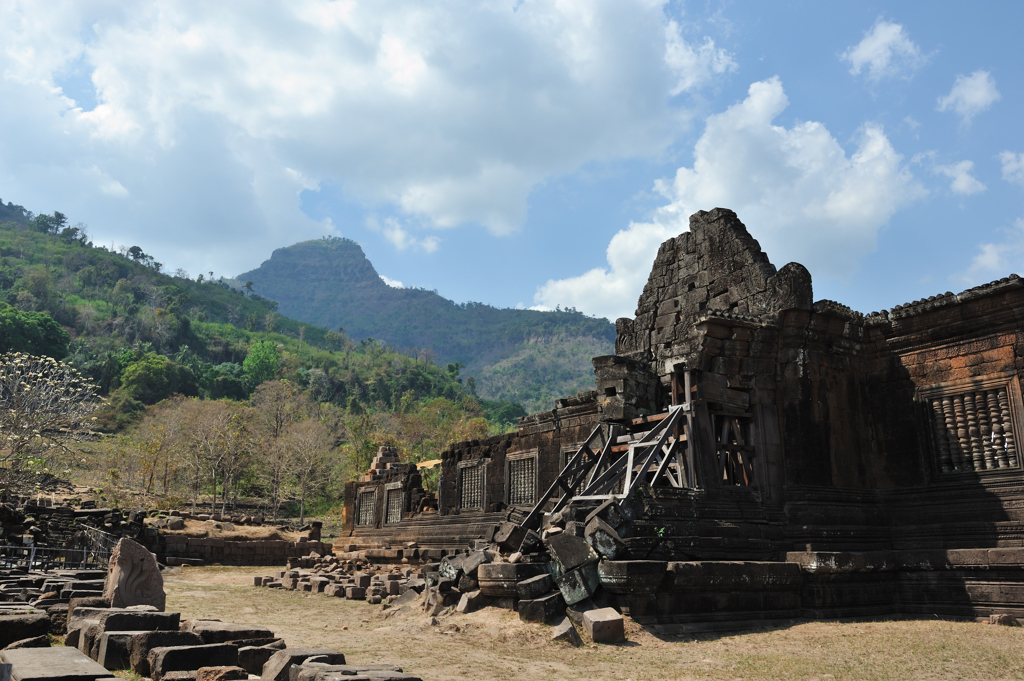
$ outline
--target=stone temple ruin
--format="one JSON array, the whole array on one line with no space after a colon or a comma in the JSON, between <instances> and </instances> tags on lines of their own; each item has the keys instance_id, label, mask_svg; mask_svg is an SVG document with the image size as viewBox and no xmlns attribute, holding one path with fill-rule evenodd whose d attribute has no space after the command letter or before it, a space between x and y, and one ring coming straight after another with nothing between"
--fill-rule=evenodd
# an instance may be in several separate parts
<instances>
[{"instance_id":1,"label":"stone temple ruin","mask_svg":"<svg viewBox=\"0 0 1024 681\"><path fill-rule=\"evenodd\" d=\"M828 300L814 302L809 271L793 262L777 270L732 211L719 209L692 215L689 231L662 243L634 317L617 320L616 355L593 358L597 389L559 400L553 410L522 418L515 433L456 444L443 453L436 499L423 492L419 470L383 452L370 474L346 487L346 550L377 562L407 562L413 552L460 552L488 547L508 574L491 567L478 583L485 596L514 595L517 590L483 582L527 580L547 571L567 605L588 601L613 607L645 625L685 627L784 619L909 615L964 617L1024 616L1024 490L1018 445L1023 412L1019 375L1024 369L1024 284L1016 275L956 294L946 293L867 316Z\"/></svg>"}]
</instances>

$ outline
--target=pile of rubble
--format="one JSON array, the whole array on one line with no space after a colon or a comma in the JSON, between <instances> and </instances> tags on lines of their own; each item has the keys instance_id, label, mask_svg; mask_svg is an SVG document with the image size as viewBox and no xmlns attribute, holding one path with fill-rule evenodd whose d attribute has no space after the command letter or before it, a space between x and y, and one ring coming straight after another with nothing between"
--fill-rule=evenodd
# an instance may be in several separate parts
<instances>
[{"instance_id":1,"label":"pile of rubble","mask_svg":"<svg viewBox=\"0 0 1024 681\"><path fill-rule=\"evenodd\" d=\"M574 508L547 518L547 527L541 535L507 522L495 533L495 541L488 548L448 554L439 561L414 566L374 566L364 555L357 559L312 554L290 564L291 569L252 579L255 586L312 592L401 609L419 607L431 618L455 611L465 613L489 606L516 610L522 620L556 625L553 638L579 644L578 626L595 642L618 642L624 638L624 620L616 608L617 600L601 586L618 584L627 589L664 576L665 562L655 564L662 569L655 575L643 575L646 561L617 561L625 546L616 527L625 528L629 510L612 500L590 510L577 521Z\"/></svg>"}]
</instances>

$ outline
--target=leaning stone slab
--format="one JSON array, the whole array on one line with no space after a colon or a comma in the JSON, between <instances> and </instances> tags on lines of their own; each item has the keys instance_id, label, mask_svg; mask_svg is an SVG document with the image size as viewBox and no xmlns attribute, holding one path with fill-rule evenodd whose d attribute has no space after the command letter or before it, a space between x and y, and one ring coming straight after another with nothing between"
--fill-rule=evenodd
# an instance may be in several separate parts
<instances>
[{"instance_id":1,"label":"leaning stone slab","mask_svg":"<svg viewBox=\"0 0 1024 681\"><path fill-rule=\"evenodd\" d=\"M596 563L590 563L565 573L555 581L568 606L576 604L592 596L600 585Z\"/></svg>"},{"instance_id":2,"label":"leaning stone slab","mask_svg":"<svg viewBox=\"0 0 1024 681\"><path fill-rule=\"evenodd\" d=\"M20 649L0 652L0 663L13 664L11 681L92 681L111 676L106 669L74 648L61 647L39 648Z\"/></svg>"},{"instance_id":3,"label":"leaning stone slab","mask_svg":"<svg viewBox=\"0 0 1024 681\"><path fill-rule=\"evenodd\" d=\"M595 643L615 643L624 640L624 618L613 608L601 608L584 612L583 620L584 626L588 634Z\"/></svg>"},{"instance_id":4,"label":"leaning stone slab","mask_svg":"<svg viewBox=\"0 0 1024 681\"><path fill-rule=\"evenodd\" d=\"M48 615L41 614L24 614L0 615L0 649L17 641L38 636L44 636L49 632L50 622Z\"/></svg>"},{"instance_id":5,"label":"leaning stone slab","mask_svg":"<svg viewBox=\"0 0 1024 681\"><path fill-rule=\"evenodd\" d=\"M49 637L45 635L38 636L24 639L12 643L5 647L4 650L12 650L26 648L43 648L50 647L50 642Z\"/></svg>"},{"instance_id":6,"label":"leaning stone slab","mask_svg":"<svg viewBox=\"0 0 1024 681\"><path fill-rule=\"evenodd\" d=\"M111 600L111 607L123 607L135 605L152 605L162 612L165 608L166 596L163 587L163 579L156 561L156 556L143 546L127 538L122 538L115 547L110 559L111 566L102 594Z\"/></svg>"},{"instance_id":7,"label":"leaning stone slab","mask_svg":"<svg viewBox=\"0 0 1024 681\"><path fill-rule=\"evenodd\" d=\"M148 656L151 678L155 681L160 681L166 672L196 670L202 667L215 666L237 666L237 647L227 643L206 645L166 647L160 647L152 649Z\"/></svg>"},{"instance_id":8,"label":"leaning stone slab","mask_svg":"<svg viewBox=\"0 0 1024 681\"><path fill-rule=\"evenodd\" d=\"M554 582L549 574L544 574L529 578L517 583L517 591L519 599L528 600L535 599L551 592L554 588Z\"/></svg>"},{"instance_id":9,"label":"leaning stone slab","mask_svg":"<svg viewBox=\"0 0 1024 681\"><path fill-rule=\"evenodd\" d=\"M162 647L197 646L204 644L202 639L196 634L190 632L172 631L154 631L135 635L129 644L130 666L133 671L144 677L150 677L150 669L148 659L149 652L155 648Z\"/></svg>"},{"instance_id":10,"label":"leaning stone slab","mask_svg":"<svg viewBox=\"0 0 1024 681\"><path fill-rule=\"evenodd\" d=\"M572 621L567 617L563 617L561 621L553 625L551 640L556 641L561 641L573 646L578 647L582 645L582 641Z\"/></svg>"},{"instance_id":11,"label":"leaning stone slab","mask_svg":"<svg viewBox=\"0 0 1024 681\"><path fill-rule=\"evenodd\" d=\"M549 537L545 542L549 552L554 559L559 568L560 573L564 574L570 571L592 563L596 563L599 559L598 555L585 539L563 533Z\"/></svg>"},{"instance_id":12,"label":"leaning stone slab","mask_svg":"<svg viewBox=\"0 0 1024 681\"><path fill-rule=\"evenodd\" d=\"M345 664L345 656L336 650L324 648L317 649L287 649L279 651L272 656L265 664L262 671L262 681L289 681L289 669L294 665L301 664L309 658L323 656L328 664Z\"/></svg>"},{"instance_id":13,"label":"leaning stone slab","mask_svg":"<svg viewBox=\"0 0 1024 681\"><path fill-rule=\"evenodd\" d=\"M477 590L467 593L463 593L456 608L457 612L464 613L470 613L480 609L486 605L488 601L488 597L482 594L481 590Z\"/></svg>"}]
</instances>

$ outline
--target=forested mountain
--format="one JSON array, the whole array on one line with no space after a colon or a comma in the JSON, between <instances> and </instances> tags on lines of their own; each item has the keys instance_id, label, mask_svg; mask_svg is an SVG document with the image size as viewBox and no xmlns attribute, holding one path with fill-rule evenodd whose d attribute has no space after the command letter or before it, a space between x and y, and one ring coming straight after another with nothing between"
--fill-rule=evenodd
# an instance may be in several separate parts
<instances>
[{"instance_id":1,"label":"forested mountain","mask_svg":"<svg viewBox=\"0 0 1024 681\"><path fill-rule=\"evenodd\" d=\"M459 363L465 367L463 374L474 378L476 390L484 397L518 402L532 412L552 408L554 399L593 387L592 356L614 352L615 326L605 319L589 317L575 310L547 312L496 308L480 303L456 304L432 291L414 288L395 288L385 284L358 244L348 239L335 238L309 241L278 249L257 269L238 275L237 280L242 285L251 282L254 292L278 302L281 314L330 329L343 328L346 335L355 339L374 338L413 354L436 357L441 363Z\"/></svg>"}]
</instances>

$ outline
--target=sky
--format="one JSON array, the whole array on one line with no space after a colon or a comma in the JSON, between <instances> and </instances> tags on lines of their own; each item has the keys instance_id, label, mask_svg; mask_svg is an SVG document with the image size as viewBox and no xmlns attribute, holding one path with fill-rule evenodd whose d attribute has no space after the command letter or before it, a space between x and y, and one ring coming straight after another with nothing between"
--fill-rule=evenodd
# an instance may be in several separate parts
<instances>
[{"instance_id":1,"label":"sky","mask_svg":"<svg viewBox=\"0 0 1024 681\"><path fill-rule=\"evenodd\" d=\"M690 214L720 206L734 210L777 267L797 260L812 273L816 299L829 298L866 313L1024 271L1024 59L1024 3L584 0L431 2L315 0L225 2L77 0L72 2L0 0L0 197L39 213L57 210L86 225L95 244L141 247L172 271L233 276L258 266L275 248L330 235L356 240L388 284L433 289L457 302L478 301L501 307L573 307L593 316L632 316L659 243L686 230Z\"/></svg>"}]
</instances>

